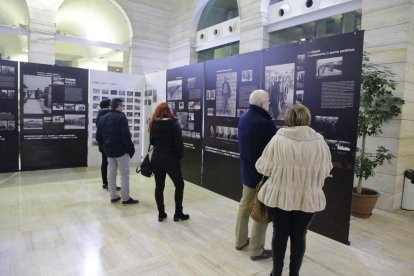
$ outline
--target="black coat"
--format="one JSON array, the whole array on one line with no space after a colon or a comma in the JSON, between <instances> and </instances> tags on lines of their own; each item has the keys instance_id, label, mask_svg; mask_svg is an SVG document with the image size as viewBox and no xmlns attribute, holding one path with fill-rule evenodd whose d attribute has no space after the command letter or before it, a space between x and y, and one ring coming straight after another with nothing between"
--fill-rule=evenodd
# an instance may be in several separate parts
<instances>
[{"instance_id":1,"label":"black coat","mask_svg":"<svg viewBox=\"0 0 414 276\"><path fill-rule=\"evenodd\" d=\"M100 118L101 118L111 110L108 108L103 108L99 110L96 118L96 127L98 128ZM102 152L103 152L102 145L99 145L99 151Z\"/></svg>"},{"instance_id":2,"label":"black coat","mask_svg":"<svg viewBox=\"0 0 414 276\"><path fill-rule=\"evenodd\" d=\"M111 110L108 108L103 108L99 110L96 118L96 126L98 127L99 122L100 118L101 118Z\"/></svg>"},{"instance_id":3,"label":"black coat","mask_svg":"<svg viewBox=\"0 0 414 276\"><path fill-rule=\"evenodd\" d=\"M151 159L151 163L155 166L166 168L173 168L177 166L180 162L183 157L184 147L182 137L182 133L181 128L178 123L176 119L169 119L165 120L158 120L154 122L152 128L150 138L150 144L154 146L154 148Z\"/></svg>"},{"instance_id":4,"label":"black coat","mask_svg":"<svg viewBox=\"0 0 414 276\"><path fill-rule=\"evenodd\" d=\"M251 188L255 188L261 179L261 174L258 173L255 167L255 164L257 160L261 155L264 149L276 132L276 128L269 114L262 108L254 105L250 105L250 110L243 116L241 118L238 125L238 137L241 166L241 176L243 184Z\"/></svg>"},{"instance_id":5,"label":"black coat","mask_svg":"<svg viewBox=\"0 0 414 276\"><path fill-rule=\"evenodd\" d=\"M132 157L135 153L135 149L133 144L131 140L131 134L128 126L128 122L125 114L119 111L115 110L111 110L108 113L100 118L97 128L96 139L106 156L115 158L120 157L127 153Z\"/></svg>"}]
</instances>

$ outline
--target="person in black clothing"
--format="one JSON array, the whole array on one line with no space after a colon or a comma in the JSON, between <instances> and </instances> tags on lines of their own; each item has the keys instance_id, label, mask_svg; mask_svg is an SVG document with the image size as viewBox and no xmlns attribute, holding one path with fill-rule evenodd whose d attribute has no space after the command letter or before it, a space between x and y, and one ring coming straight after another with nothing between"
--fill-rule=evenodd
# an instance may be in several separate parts
<instances>
[{"instance_id":1,"label":"person in black clothing","mask_svg":"<svg viewBox=\"0 0 414 276\"><path fill-rule=\"evenodd\" d=\"M167 217L167 213L165 212L164 197L163 193L165 186L166 175L168 174L175 186L175 208L174 221L189 220L189 215L183 213L183 208L182 204L183 200L184 184L180 161L183 157L183 153L184 149L181 129L176 119L172 113L167 103L164 102L159 105L154 112L149 123L150 143L154 148L151 159L152 166L156 184L155 193L155 198L158 210L158 219L161 223Z\"/></svg>"},{"instance_id":2,"label":"person in black clothing","mask_svg":"<svg viewBox=\"0 0 414 276\"><path fill-rule=\"evenodd\" d=\"M122 99L117 98L113 98L110 104L111 110L101 118L100 117L97 129L96 138L102 150L107 157L109 166L108 185L112 204L122 199L122 204L135 204L139 201L134 199L129 195L129 163L135 152L134 145L131 140L131 134L128 125L127 119L123 111L124 107ZM116 178L118 167L121 175L121 185L122 189L120 198L116 191Z\"/></svg>"},{"instance_id":3,"label":"person in black clothing","mask_svg":"<svg viewBox=\"0 0 414 276\"><path fill-rule=\"evenodd\" d=\"M103 151L101 146L99 146L99 152L101 152L102 159L101 166L101 170L102 184L103 182L102 188L108 190L108 183L107 174L108 162L107 157ZM100 109L97 116L96 121L96 125L98 129L99 120L106 114L111 110L109 109L110 103L110 99L105 99L100 102ZM119 190L122 188L118 187L115 189Z\"/></svg>"}]
</instances>

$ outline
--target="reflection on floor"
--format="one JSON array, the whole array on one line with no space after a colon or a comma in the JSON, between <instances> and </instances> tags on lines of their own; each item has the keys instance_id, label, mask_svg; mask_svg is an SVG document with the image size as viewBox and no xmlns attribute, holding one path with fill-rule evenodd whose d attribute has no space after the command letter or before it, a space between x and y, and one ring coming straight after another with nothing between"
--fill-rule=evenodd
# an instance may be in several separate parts
<instances>
[{"instance_id":1,"label":"reflection on floor","mask_svg":"<svg viewBox=\"0 0 414 276\"><path fill-rule=\"evenodd\" d=\"M183 210L191 215L191 220L184 222L173 222L173 185L168 181L165 196L169 219L159 224L153 194L154 180L141 177L134 173L131 177L131 196L140 200L139 205L125 206L110 203L108 192L102 190L98 168L77 168L56 170L0 174L0 275L197 275L270 275L272 260L254 262L249 259L247 250L237 252L234 248L234 226L238 203L186 182ZM346 246L311 232L308 235L308 244L301 275L414 275L414 212L389 213L377 210L371 219L365 220L353 218L351 222L351 246ZM266 246L270 247L272 227L268 227ZM286 257L284 275L288 275L288 259Z\"/></svg>"}]
</instances>

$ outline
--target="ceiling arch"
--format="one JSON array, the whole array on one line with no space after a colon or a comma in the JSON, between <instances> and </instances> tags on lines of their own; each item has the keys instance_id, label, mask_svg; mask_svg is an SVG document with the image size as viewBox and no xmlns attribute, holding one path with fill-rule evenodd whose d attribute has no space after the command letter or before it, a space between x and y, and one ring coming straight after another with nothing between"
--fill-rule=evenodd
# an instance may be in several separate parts
<instances>
[{"instance_id":1,"label":"ceiling arch","mask_svg":"<svg viewBox=\"0 0 414 276\"><path fill-rule=\"evenodd\" d=\"M121 7L114 0L65 0L59 8L56 18L56 31L63 35L81 38L89 40L106 42L116 44L129 45L132 37L132 29L131 24L127 16Z\"/></svg>"},{"instance_id":2,"label":"ceiling arch","mask_svg":"<svg viewBox=\"0 0 414 276\"><path fill-rule=\"evenodd\" d=\"M21 27L28 26L29 20L29 12L27 4L25 0L12 0L14 1L6 0L0 0L0 25L8 26L13 27Z\"/></svg>"}]
</instances>

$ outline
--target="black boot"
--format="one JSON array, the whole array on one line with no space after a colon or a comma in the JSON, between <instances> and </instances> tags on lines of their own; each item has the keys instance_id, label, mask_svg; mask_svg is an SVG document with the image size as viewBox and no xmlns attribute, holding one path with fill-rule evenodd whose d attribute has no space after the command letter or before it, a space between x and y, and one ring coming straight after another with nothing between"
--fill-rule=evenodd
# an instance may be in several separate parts
<instances>
[{"instance_id":1,"label":"black boot","mask_svg":"<svg viewBox=\"0 0 414 276\"><path fill-rule=\"evenodd\" d=\"M182 214L175 214L174 217L174 221L187 220L191 217L187 214L180 213Z\"/></svg>"},{"instance_id":2,"label":"black boot","mask_svg":"<svg viewBox=\"0 0 414 276\"><path fill-rule=\"evenodd\" d=\"M160 205L156 208L158 208L159 215L158 216L158 221L161 222L168 217L167 216L167 215L165 211L165 207L164 205Z\"/></svg>"},{"instance_id":3,"label":"black boot","mask_svg":"<svg viewBox=\"0 0 414 276\"><path fill-rule=\"evenodd\" d=\"M182 207L180 208L176 208L176 210L174 216L174 221L187 220L191 217L187 214L184 214L182 211Z\"/></svg>"},{"instance_id":4,"label":"black boot","mask_svg":"<svg viewBox=\"0 0 414 276\"><path fill-rule=\"evenodd\" d=\"M163 212L165 213L159 213L158 216L158 221L161 222L165 219L167 218L167 213Z\"/></svg>"}]
</instances>

